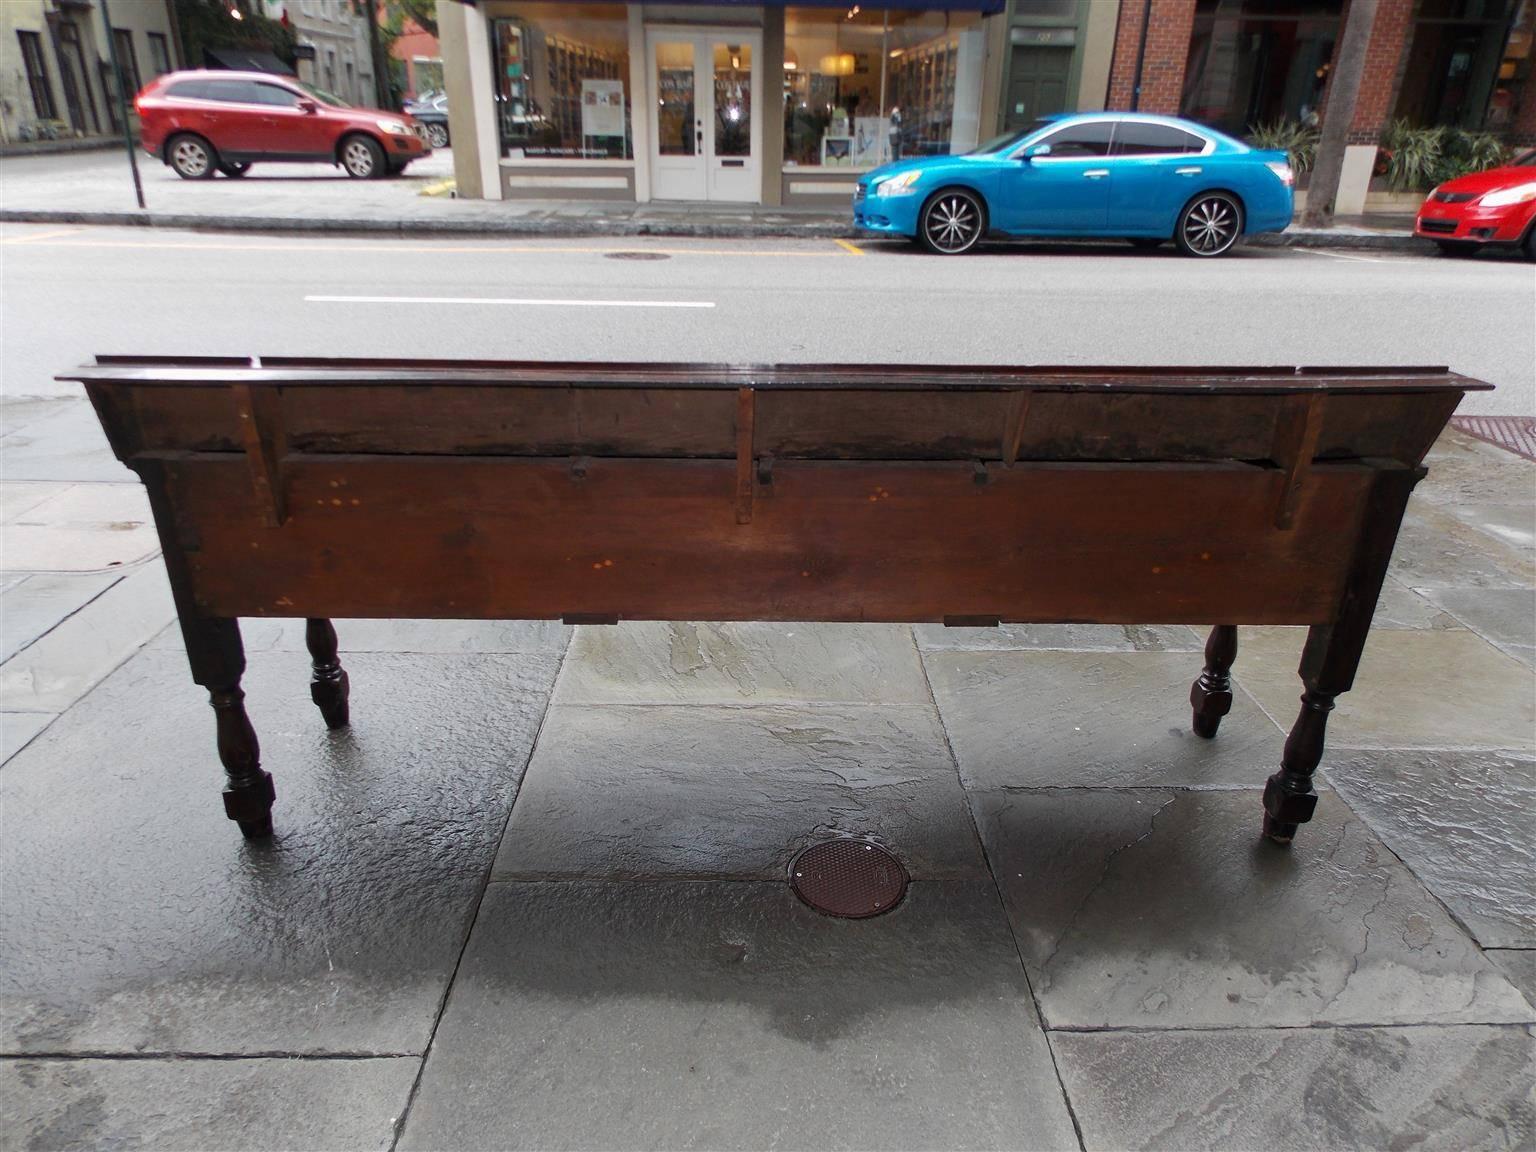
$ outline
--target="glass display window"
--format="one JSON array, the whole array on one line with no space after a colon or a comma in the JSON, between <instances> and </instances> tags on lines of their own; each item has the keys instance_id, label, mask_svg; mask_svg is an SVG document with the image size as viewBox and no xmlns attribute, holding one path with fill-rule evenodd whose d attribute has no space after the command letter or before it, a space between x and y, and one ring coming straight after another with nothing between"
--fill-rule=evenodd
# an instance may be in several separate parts
<instances>
[{"instance_id":1,"label":"glass display window","mask_svg":"<svg viewBox=\"0 0 1536 1152\"><path fill-rule=\"evenodd\" d=\"M974 13L892 10L855 6L848 9L788 8L786 14L783 96L785 167L867 168L907 156L942 154L955 150L954 115L960 67L959 37L980 24Z\"/></svg>"},{"instance_id":2,"label":"glass display window","mask_svg":"<svg viewBox=\"0 0 1536 1152\"><path fill-rule=\"evenodd\" d=\"M625 7L617 4L539 3L517 5L510 15L494 20L492 43L498 126L502 155L515 158L581 160L633 158L629 80L628 23Z\"/></svg>"}]
</instances>

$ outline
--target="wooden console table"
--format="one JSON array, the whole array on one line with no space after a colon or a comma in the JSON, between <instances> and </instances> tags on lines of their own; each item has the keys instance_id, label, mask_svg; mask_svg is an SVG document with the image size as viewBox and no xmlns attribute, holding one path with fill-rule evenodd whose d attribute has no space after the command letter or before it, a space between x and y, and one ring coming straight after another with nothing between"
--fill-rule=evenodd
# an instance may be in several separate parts
<instances>
[{"instance_id":1,"label":"wooden console table","mask_svg":"<svg viewBox=\"0 0 1536 1152\"><path fill-rule=\"evenodd\" d=\"M1310 625L1300 665L1301 710L1264 792L1264 833L1286 843L1317 805L1312 783L1334 697L1351 686L1406 503L1429 449L1466 391L1491 387L1440 368L1131 368L565 363L107 356L60 379L84 382L115 454L141 477L150 497L195 682L209 690L227 782L224 809L248 837L270 834L274 788L243 706L240 617L305 617L314 670L311 695L332 728L348 723L348 686L331 617L549 619L592 625L644 619L933 622L969 626L1014 622L1214 624L1191 696L1195 732L1213 738L1230 704L1238 624Z\"/></svg>"}]
</instances>

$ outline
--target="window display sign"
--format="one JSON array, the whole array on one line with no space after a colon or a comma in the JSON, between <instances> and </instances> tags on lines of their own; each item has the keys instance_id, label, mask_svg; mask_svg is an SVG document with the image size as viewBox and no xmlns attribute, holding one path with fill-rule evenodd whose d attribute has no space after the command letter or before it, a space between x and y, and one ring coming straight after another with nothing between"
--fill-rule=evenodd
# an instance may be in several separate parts
<instances>
[{"instance_id":1,"label":"window display sign","mask_svg":"<svg viewBox=\"0 0 1536 1152\"><path fill-rule=\"evenodd\" d=\"M622 81L610 79L585 79L581 81L582 91L581 118L583 137L624 136L624 94Z\"/></svg>"}]
</instances>

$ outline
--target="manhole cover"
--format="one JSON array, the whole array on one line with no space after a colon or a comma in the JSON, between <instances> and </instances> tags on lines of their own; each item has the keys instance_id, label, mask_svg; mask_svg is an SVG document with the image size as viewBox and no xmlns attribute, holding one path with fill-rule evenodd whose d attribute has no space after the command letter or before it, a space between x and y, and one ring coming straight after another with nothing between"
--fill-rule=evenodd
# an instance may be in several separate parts
<instances>
[{"instance_id":1,"label":"manhole cover","mask_svg":"<svg viewBox=\"0 0 1536 1152\"><path fill-rule=\"evenodd\" d=\"M641 261L670 259L668 253L641 251L616 251L603 254L605 258L619 260L630 260Z\"/></svg>"},{"instance_id":2,"label":"manhole cover","mask_svg":"<svg viewBox=\"0 0 1536 1152\"><path fill-rule=\"evenodd\" d=\"M1498 446L1528 459L1536 460L1536 418L1512 416L1456 416L1451 420L1454 426L1484 441Z\"/></svg>"},{"instance_id":3,"label":"manhole cover","mask_svg":"<svg viewBox=\"0 0 1536 1152\"><path fill-rule=\"evenodd\" d=\"M804 850L794 861L790 870L790 881L796 893L805 903L825 914L847 918L865 918L888 912L901 901L909 879L903 865L891 854L878 846L857 840L840 839L815 844Z\"/></svg>"}]
</instances>

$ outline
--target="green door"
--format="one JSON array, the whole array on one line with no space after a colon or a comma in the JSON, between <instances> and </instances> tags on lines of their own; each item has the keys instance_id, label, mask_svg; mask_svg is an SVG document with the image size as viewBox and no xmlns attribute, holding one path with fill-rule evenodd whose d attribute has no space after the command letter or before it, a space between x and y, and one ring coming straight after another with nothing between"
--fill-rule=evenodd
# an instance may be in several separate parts
<instances>
[{"instance_id":1,"label":"green door","mask_svg":"<svg viewBox=\"0 0 1536 1152\"><path fill-rule=\"evenodd\" d=\"M1025 127L1039 117L1066 111L1068 104L1068 79L1071 66L1073 49L1069 47L1014 46L1012 53L1007 102L1004 111L1004 131Z\"/></svg>"}]
</instances>

